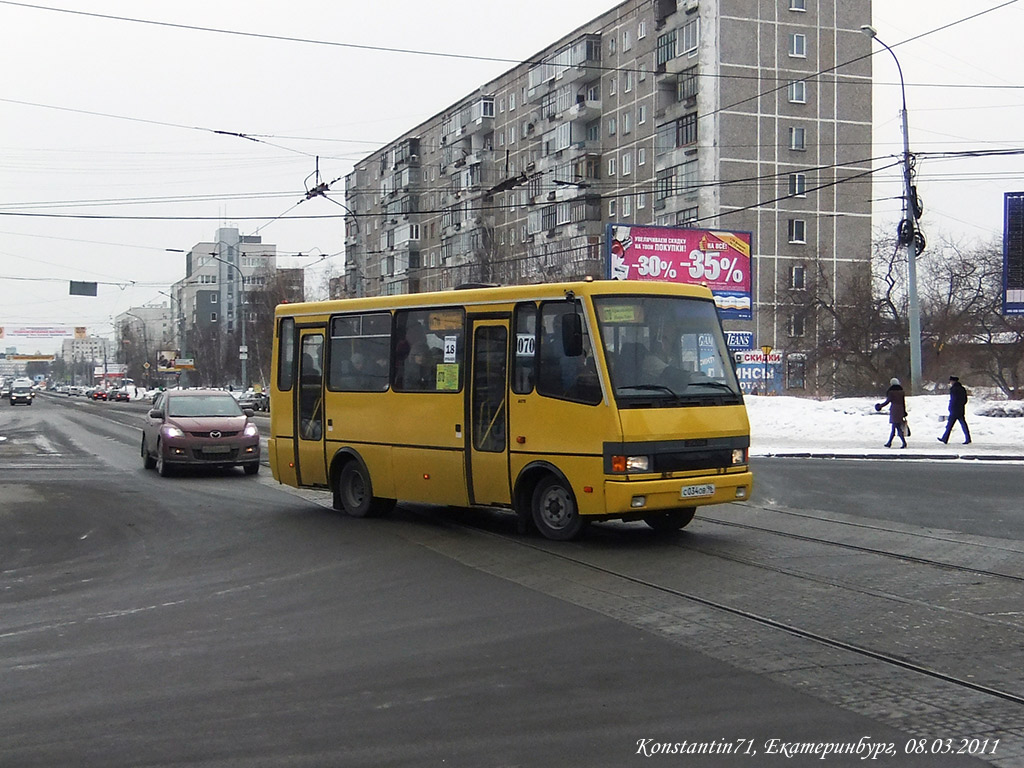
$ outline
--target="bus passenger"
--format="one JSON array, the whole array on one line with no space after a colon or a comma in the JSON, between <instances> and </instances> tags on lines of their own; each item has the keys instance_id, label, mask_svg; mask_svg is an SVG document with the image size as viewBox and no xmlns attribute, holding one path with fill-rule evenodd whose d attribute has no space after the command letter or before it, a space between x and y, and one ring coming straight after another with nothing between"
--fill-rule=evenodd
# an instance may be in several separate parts
<instances>
[{"instance_id":1,"label":"bus passenger","mask_svg":"<svg viewBox=\"0 0 1024 768\"><path fill-rule=\"evenodd\" d=\"M405 363L403 374L403 388L407 390L415 390L422 391L435 389L436 381L436 372L431 351L425 343L417 343L410 351L408 358Z\"/></svg>"}]
</instances>

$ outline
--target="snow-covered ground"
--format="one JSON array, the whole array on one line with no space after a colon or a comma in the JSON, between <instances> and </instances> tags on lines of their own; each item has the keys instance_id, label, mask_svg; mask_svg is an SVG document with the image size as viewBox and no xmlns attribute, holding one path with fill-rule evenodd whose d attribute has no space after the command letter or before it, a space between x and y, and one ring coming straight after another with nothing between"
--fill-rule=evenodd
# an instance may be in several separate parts
<instances>
[{"instance_id":1,"label":"snow-covered ground","mask_svg":"<svg viewBox=\"0 0 1024 768\"><path fill-rule=\"evenodd\" d=\"M884 454L889 452L910 455L982 457L987 455L1019 456L1024 460L1024 403L984 399L975 393L968 402L966 415L972 438L971 445L963 445L963 435L959 425L955 425L947 446L936 440L943 433L948 413L948 395L924 395L907 398L911 435L906 449L884 447L890 432L887 408L880 413L875 411L874 404L884 400L883 394L876 398L846 398L824 401L778 396L746 396L745 400L751 425L751 454L755 456L807 452L847 455ZM1016 413L1018 417L986 415L1000 413ZM893 445L900 446L897 437Z\"/></svg>"}]
</instances>

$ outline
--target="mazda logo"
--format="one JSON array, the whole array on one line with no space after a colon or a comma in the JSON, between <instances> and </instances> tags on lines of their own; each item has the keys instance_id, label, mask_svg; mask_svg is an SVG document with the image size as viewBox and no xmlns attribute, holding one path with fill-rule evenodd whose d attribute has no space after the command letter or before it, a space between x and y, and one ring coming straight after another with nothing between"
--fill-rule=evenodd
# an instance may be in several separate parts
<instances>
[{"instance_id":1,"label":"mazda logo","mask_svg":"<svg viewBox=\"0 0 1024 768\"><path fill-rule=\"evenodd\" d=\"M220 438L223 434L219 431L211 431L210 433L210 437L216 439Z\"/></svg>"}]
</instances>

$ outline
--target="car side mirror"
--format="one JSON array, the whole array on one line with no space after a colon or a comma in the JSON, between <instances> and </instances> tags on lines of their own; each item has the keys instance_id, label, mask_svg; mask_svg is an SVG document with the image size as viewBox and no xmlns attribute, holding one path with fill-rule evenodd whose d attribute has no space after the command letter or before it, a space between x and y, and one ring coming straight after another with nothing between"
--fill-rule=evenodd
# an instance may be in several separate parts
<instances>
[{"instance_id":1,"label":"car side mirror","mask_svg":"<svg viewBox=\"0 0 1024 768\"><path fill-rule=\"evenodd\" d=\"M245 416L250 418L254 417L255 413L255 411L251 408L243 408L242 411Z\"/></svg>"},{"instance_id":2,"label":"car side mirror","mask_svg":"<svg viewBox=\"0 0 1024 768\"><path fill-rule=\"evenodd\" d=\"M164 417L164 412L159 409L151 409L148 414L149 418L156 420L162 420Z\"/></svg>"}]
</instances>

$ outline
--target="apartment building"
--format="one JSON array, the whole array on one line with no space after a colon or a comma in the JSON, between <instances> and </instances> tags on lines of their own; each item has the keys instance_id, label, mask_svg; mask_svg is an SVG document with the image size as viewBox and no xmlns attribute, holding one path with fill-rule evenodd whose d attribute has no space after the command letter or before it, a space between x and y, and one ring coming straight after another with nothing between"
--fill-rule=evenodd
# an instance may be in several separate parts
<instances>
[{"instance_id":1,"label":"apartment building","mask_svg":"<svg viewBox=\"0 0 1024 768\"><path fill-rule=\"evenodd\" d=\"M814 298L824 292L840 303L843 284L870 269L871 46L859 27L871 20L871 0L626 0L361 160L346 178L346 296L393 294L450 288L466 282L523 283L608 275L607 225L686 227L751 233L752 319L725 322L756 347L771 346L778 355L773 372L775 391L822 388L828 372L815 370L812 352L830 336L828 322L816 315Z\"/></svg>"}]
</instances>

